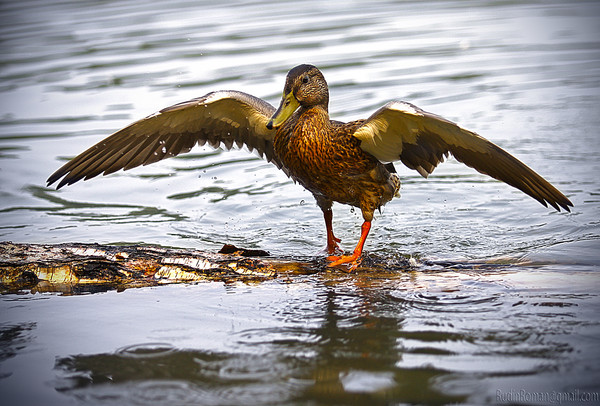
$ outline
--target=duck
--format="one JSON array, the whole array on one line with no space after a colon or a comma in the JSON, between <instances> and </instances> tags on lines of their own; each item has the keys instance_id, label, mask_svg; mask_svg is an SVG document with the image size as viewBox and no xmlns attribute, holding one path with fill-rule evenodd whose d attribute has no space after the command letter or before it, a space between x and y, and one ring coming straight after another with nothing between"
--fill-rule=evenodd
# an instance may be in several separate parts
<instances>
[{"instance_id":1,"label":"duck","mask_svg":"<svg viewBox=\"0 0 600 406\"><path fill-rule=\"evenodd\" d=\"M264 100L241 91L231 90L214 91L203 96L170 106L131 124L107 137L67 162L48 178L47 187L58 181L56 189L96 177L149 164L190 151L196 145L208 145L214 148L245 148L270 162L313 195L323 214L325 225L328 267L343 266L352 271L362 262L364 246L371 229L374 213L399 194L401 182L394 165L398 161L426 178L451 154L458 161L480 172L518 189L547 207L569 212L573 204L565 195L532 169L492 142L438 115L427 112L408 102L394 100L385 104L367 118L348 122L333 121L329 115L329 89L323 73L315 65L303 64L291 69L287 74L278 109ZM336 202L360 209L363 219L360 236L353 251L345 254L338 245L342 241L334 235L332 206Z\"/></svg>"}]
</instances>

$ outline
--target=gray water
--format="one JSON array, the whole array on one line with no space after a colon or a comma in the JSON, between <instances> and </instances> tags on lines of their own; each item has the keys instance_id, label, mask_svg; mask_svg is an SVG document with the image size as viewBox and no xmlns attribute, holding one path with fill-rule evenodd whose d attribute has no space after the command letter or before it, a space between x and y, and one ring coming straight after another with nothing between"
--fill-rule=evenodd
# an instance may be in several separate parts
<instances>
[{"instance_id":1,"label":"gray water","mask_svg":"<svg viewBox=\"0 0 600 406\"><path fill-rule=\"evenodd\" d=\"M390 263L389 272L322 270L311 275L290 275L258 283L205 282L81 295L25 292L0 296L0 397L8 405L451 404L600 404L600 264L599 245L600 2L498 1L367 2L335 1L274 2L124 1L23 1L0 4L0 240L35 243L91 242L163 245L217 251L224 243L267 250L275 257L319 259L326 242L322 215L310 195L270 164L244 150L226 151L198 148L186 155L58 190L45 187L45 179L64 162L116 130L163 107L219 89L243 90L277 105L287 70L302 62L320 66L330 84L332 117L339 120L363 118L391 99L406 100L478 132L523 160L564 192L576 205L570 214L551 211L513 188L492 180L452 160L441 165L427 181L401 165L402 198L390 202L376 218L365 249L370 257ZM334 206L334 227L344 249L351 250L359 237L361 215L346 206ZM412 268L393 266L409 256L418 263Z\"/></svg>"}]
</instances>

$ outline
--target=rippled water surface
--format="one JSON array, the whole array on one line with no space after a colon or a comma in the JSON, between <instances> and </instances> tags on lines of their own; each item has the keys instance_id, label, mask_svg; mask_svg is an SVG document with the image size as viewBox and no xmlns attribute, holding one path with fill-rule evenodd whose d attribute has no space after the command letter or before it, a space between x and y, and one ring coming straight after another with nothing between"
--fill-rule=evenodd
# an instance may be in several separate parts
<instances>
[{"instance_id":1,"label":"rippled water surface","mask_svg":"<svg viewBox=\"0 0 600 406\"><path fill-rule=\"evenodd\" d=\"M441 165L428 180L400 166L402 198L390 202L376 218L366 248L370 258L391 264L386 272L322 270L311 275L290 275L258 283L202 283L79 295L40 293L4 294L0 299L0 392L3 404L43 405L340 404L600 404L600 257L599 252L600 2L500 1L356 2L346 1L260 2L124 1L22 1L0 3L0 240L36 243L82 242L147 244L217 250L225 243L266 250L275 256L309 260L321 256L326 241L322 217L310 194L260 158L246 152L195 148L190 154L58 190L45 187L45 179L65 161L116 130L163 107L219 89L240 89L277 105L287 70L302 62L320 66L331 88L331 115L340 121L365 117L391 99L406 100L482 134L520 158L564 192L575 204L572 214L552 212L513 188L492 180L452 160ZM355 245L363 218L346 206L334 206L334 228L348 251ZM418 263L412 268L393 266L410 256Z\"/></svg>"}]
</instances>

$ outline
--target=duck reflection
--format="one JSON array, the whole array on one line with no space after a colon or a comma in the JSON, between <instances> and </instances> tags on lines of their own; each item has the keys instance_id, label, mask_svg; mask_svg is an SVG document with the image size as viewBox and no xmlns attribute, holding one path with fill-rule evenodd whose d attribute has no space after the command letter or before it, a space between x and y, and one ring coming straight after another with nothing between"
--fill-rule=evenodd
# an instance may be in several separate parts
<instances>
[{"instance_id":1,"label":"duck reflection","mask_svg":"<svg viewBox=\"0 0 600 406\"><path fill-rule=\"evenodd\" d=\"M104 354L76 355L58 359L55 366L59 376L55 388L60 392L90 401L108 398L124 403L139 402L141 396L146 404L162 404L176 400L181 403L221 404L250 402L254 404L281 404L287 402L320 402L336 404L359 404L367 401L382 405L391 401L448 403L465 400L460 397L440 393L431 387L434 380L449 373L431 366L406 370L398 366L403 354L396 342L402 335L404 317L402 308L380 288L391 280L370 270L350 275L338 272L319 274L319 293L313 301L296 302L292 294L283 296L288 305L270 308L278 320L273 325L229 333L231 351L216 352L199 349L179 349L167 344L142 344ZM301 275L291 289L302 285Z\"/></svg>"}]
</instances>

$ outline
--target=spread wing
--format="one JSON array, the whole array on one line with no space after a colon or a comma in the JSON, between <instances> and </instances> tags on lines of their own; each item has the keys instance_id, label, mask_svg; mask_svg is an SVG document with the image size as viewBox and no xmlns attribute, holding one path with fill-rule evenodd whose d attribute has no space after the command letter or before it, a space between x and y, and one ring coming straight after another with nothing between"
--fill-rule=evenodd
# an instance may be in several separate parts
<instances>
[{"instance_id":1,"label":"spread wing","mask_svg":"<svg viewBox=\"0 0 600 406\"><path fill-rule=\"evenodd\" d=\"M361 148L383 162L401 161L408 167L416 170L426 178L444 158L450 153L459 161L481 172L506 183L522 191L537 200L545 206L549 204L557 210L563 209L570 212L571 201L542 177L516 158L486 139L441 117L424 111L409 103L392 101L373 113L355 132L354 136L361 140Z\"/></svg>"},{"instance_id":2,"label":"spread wing","mask_svg":"<svg viewBox=\"0 0 600 406\"><path fill-rule=\"evenodd\" d=\"M273 151L273 140L276 130L268 130L266 124L276 109L263 100L242 92L234 91L216 91L204 96L171 106L121 129L77 156L65 164L49 177L47 181L49 186L61 178L57 188L74 183L82 179L86 180L101 174L106 175L122 169L126 170L142 165L150 164L166 158L190 151L196 144L203 145L208 142L214 149L221 145L230 150L234 144L241 148L244 144L249 150L256 150L260 156L282 168Z\"/></svg>"}]
</instances>

